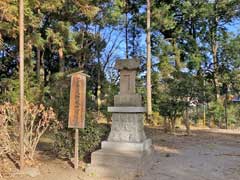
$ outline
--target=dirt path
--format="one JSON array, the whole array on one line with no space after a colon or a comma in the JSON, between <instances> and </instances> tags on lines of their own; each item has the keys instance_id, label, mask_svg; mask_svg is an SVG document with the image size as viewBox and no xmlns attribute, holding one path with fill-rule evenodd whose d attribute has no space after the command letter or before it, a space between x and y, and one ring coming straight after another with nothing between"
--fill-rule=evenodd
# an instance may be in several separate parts
<instances>
[{"instance_id":1,"label":"dirt path","mask_svg":"<svg viewBox=\"0 0 240 180\"><path fill-rule=\"evenodd\" d=\"M144 176L138 179L141 180L240 180L240 132L227 131L223 130L194 130L193 135L189 137L182 135L172 136L159 133L157 130L153 130L152 134L155 150L154 164L150 171Z\"/></svg>"},{"instance_id":2,"label":"dirt path","mask_svg":"<svg viewBox=\"0 0 240 180\"><path fill-rule=\"evenodd\" d=\"M240 180L240 131L237 132L220 130L193 130L193 135L188 137L180 133L174 136L165 134L160 129L147 129L147 135L153 139L155 151L153 166L148 173L143 176L138 178L138 180ZM45 158L41 160L41 164L39 168L41 175L33 178L31 177L18 175L12 178L8 178L8 180L91 180L96 178L87 176L81 169L76 171L69 164L69 162L45 156Z\"/></svg>"}]
</instances>

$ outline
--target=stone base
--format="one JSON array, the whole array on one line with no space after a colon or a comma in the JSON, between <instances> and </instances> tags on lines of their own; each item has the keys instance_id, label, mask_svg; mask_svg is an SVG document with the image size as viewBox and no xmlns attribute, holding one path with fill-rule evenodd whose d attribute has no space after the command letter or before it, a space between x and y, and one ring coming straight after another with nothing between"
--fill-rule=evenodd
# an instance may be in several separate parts
<instances>
[{"instance_id":1,"label":"stone base","mask_svg":"<svg viewBox=\"0 0 240 180\"><path fill-rule=\"evenodd\" d=\"M117 151L106 149L102 149L97 151L93 153L92 154L91 164L86 170L87 173L97 178L98 179L106 179L110 178L111 179L132 180L139 176L143 175L146 172L151 168L152 164L152 155L153 153L152 148L147 149L149 150L135 152L133 151Z\"/></svg>"},{"instance_id":2,"label":"stone base","mask_svg":"<svg viewBox=\"0 0 240 180\"><path fill-rule=\"evenodd\" d=\"M126 94L122 95L118 95L114 96L114 106L116 106L117 108L117 106L121 107L124 106L122 107L129 106L138 106L136 107L140 106L138 107L142 106L142 96L138 94Z\"/></svg>"},{"instance_id":3,"label":"stone base","mask_svg":"<svg viewBox=\"0 0 240 180\"><path fill-rule=\"evenodd\" d=\"M138 143L142 142L147 139L146 138L144 131L144 123L143 125L144 117L144 113L128 112L114 112L112 115L112 122L111 131L108 138L108 141L115 142L121 142ZM125 110L129 108L123 107L112 107L118 110L122 110L127 111ZM145 109L142 107L138 107L140 108L135 108L140 110ZM134 108L133 106L129 109Z\"/></svg>"},{"instance_id":4,"label":"stone base","mask_svg":"<svg viewBox=\"0 0 240 180\"><path fill-rule=\"evenodd\" d=\"M152 145L152 140L150 139L146 139L146 140L140 143L135 143L121 142L105 141L104 140L101 144L102 149L108 150L119 151L146 151L150 149Z\"/></svg>"}]
</instances>

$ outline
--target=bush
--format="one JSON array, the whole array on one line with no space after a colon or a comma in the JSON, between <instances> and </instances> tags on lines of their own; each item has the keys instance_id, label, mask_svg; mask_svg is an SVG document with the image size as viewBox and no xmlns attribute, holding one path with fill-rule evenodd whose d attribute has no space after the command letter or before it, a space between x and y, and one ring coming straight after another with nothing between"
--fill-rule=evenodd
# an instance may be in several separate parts
<instances>
[{"instance_id":1,"label":"bush","mask_svg":"<svg viewBox=\"0 0 240 180\"><path fill-rule=\"evenodd\" d=\"M207 115L211 121L212 120L209 125L211 126L218 125L220 127L221 127L221 123L225 122L224 121L224 109L223 102L219 100L220 101L214 101L210 103L209 104L208 114ZM211 122L214 122L214 124L211 124Z\"/></svg>"},{"instance_id":2,"label":"bush","mask_svg":"<svg viewBox=\"0 0 240 180\"><path fill-rule=\"evenodd\" d=\"M54 108L54 110L56 113L57 117L63 126L63 128L57 131L55 135L54 151L58 156L63 157L71 158L73 156L74 144L74 130L67 127L69 107L70 83L72 79L67 76L71 72L66 72L64 73L57 73L52 76L50 80L50 84L47 95L50 98L46 99L46 104ZM79 151L80 159L85 159L89 157L90 153L94 151L99 147L101 142L108 134L110 128L105 125L98 124L96 121L97 118L94 109L96 109L94 100L92 98L92 94L91 90L87 90L87 109L86 120L86 128L80 130L79 135Z\"/></svg>"},{"instance_id":3,"label":"bush","mask_svg":"<svg viewBox=\"0 0 240 180\"><path fill-rule=\"evenodd\" d=\"M8 127L9 122L11 121L14 114L8 114L9 110L9 108L4 108L9 105L7 104L4 106L0 106L0 127L1 131L0 132L0 158L3 158L6 154L10 153L13 149L12 149L10 137ZM10 110L10 113L15 111Z\"/></svg>"},{"instance_id":4,"label":"bush","mask_svg":"<svg viewBox=\"0 0 240 180\"><path fill-rule=\"evenodd\" d=\"M81 160L85 160L88 161L91 153L100 147L100 144L102 140L106 139L109 133L110 129L110 127L105 124L98 124L93 117L87 115L86 120L86 125L85 129L80 129L79 134L79 155ZM59 131L56 135L56 139L54 149L57 155L70 158L73 156L74 152L74 129L64 129Z\"/></svg>"},{"instance_id":5,"label":"bush","mask_svg":"<svg viewBox=\"0 0 240 180\"><path fill-rule=\"evenodd\" d=\"M219 127L224 127L226 126L225 117L225 111L224 102L219 100L218 102L211 102L209 105L208 114L207 114L210 120L211 119ZM240 108L238 104L227 103L227 116L228 126L232 128L238 128L240 124Z\"/></svg>"},{"instance_id":6,"label":"bush","mask_svg":"<svg viewBox=\"0 0 240 180\"><path fill-rule=\"evenodd\" d=\"M36 104L41 102L43 98L44 93L43 82L40 81L35 78L35 73L32 71L28 71L26 70L24 74L24 91L26 99L29 102L35 103ZM9 78L7 78L0 80L0 104L6 102L17 103L19 99L19 91L20 89L19 78L17 74Z\"/></svg>"},{"instance_id":7,"label":"bush","mask_svg":"<svg viewBox=\"0 0 240 180\"><path fill-rule=\"evenodd\" d=\"M158 112L153 112L152 117L150 119L149 125L150 124L154 126L163 126L164 124L164 118L161 116L160 116Z\"/></svg>"},{"instance_id":8,"label":"bush","mask_svg":"<svg viewBox=\"0 0 240 180\"><path fill-rule=\"evenodd\" d=\"M34 160L35 151L40 139L47 129L54 129L59 127L60 123L56 119L55 113L54 113L52 108L46 108L43 104L37 105L31 103L25 102L24 123L24 139L25 157L30 160ZM19 147L19 123L18 119L19 115L19 107L20 106L8 103L4 103L6 104L0 105L1 126L3 126L4 131L1 132L1 136L6 137L5 143L1 143L1 148L3 153L12 153L17 154L18 150L16 147Z\"/></svg>"},{"instance_id":9,"label":"bush","mask_svg":"<svg viewBox=\"0 0 240 180\"><path fill-rule=\"evenodd\" d=\"M18 135L15 133L20 131L19 130L15 131L17 128L18 127L17 122L17 106L13 105L9 103L4 103L6 104L0 105L0 129L1 127L0 136L0 157L2 158L9 154L16 152L17 150L18 138L17 140Z\"/></svg>"},{"instance_id":10,"label":"bush","mask_svg":"<svg viewBox=\"0 0 240 180\"><path fill-rule=\"evenodd\" d=\"M231 128L239 128L240 126L240 108L238 104L231 104L229 105L228 106L228 110L227 108L228 116L228 126Z\"/></svg>"}]
</instances>

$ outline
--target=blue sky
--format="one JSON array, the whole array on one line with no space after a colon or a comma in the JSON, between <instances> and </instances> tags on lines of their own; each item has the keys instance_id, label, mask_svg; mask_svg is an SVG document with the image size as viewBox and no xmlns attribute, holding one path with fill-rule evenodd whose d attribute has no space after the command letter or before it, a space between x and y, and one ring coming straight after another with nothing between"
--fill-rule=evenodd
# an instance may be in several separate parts
<instances>
[{"instance_id":1,"label":"blue sky","mask_svg":"<svg viewBox=\"0 0 240 180\"><path fill-rule=\"evenodd\" d=\"M113 34L116 35L122 40L122 41L119 47L115 52L115 57L121 58L125 58L125 32L123 31L120 36L119 35L118 31L117 31ZM239 20L227 25L226 26L229 32L231 32L235 35L240 35L240 20ZM146 56L146 34L144 33L142 33L139 44L140 44L141 48L141 53L139 53L143 56ZM156 59L158 58L153 57L152 58L153 63L155 63L160 60ZM109 46L105 49L109 49L111 46L113 42L112 43L110 39L110 42L106 45ZM112 59L112 61L115 61L115 59Z\"/></svg>"},{"instance_id":2,"label":"blue sky","mask_svg":"<svg viewBox=\"0 0 240 180\"><path fill-rule=\"evenodd\" d=\"M236 34L240 34L240 20L238 20L228 25L227 26L228 30L233 33Z\"/></svg>"}]
</instances>

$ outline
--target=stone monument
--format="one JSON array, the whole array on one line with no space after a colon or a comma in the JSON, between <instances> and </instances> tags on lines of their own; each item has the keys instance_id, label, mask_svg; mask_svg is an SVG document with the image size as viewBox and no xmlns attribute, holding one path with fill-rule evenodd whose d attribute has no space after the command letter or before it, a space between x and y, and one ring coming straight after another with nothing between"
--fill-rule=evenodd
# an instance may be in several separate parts
<instances>
[{"instance_id":1,"label":"stone monument","mask_svg":"<svg viewBox=\"0 0 240 180\"><path fill-rule=\"evenodd\" d=\"M152 156L152 143L151 139L147 139L144 130L144 119L145 107L142 107L142 99L140 95L136 93L136 73L140 65L140 61L136 59L128 59L124 60L117 60L115 67L120 71L120 93L114 97L114 107L108 107L108 111L112 113L112 125L110 134L107 141L103 141L101 145L102 149L92 153L91 160L91 164L87 171L95 174L100 177L112 177L118 179L131 179L138 175L143 174L145 170L151 166Z\"/></svg>"}]
</instances>

